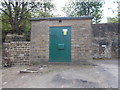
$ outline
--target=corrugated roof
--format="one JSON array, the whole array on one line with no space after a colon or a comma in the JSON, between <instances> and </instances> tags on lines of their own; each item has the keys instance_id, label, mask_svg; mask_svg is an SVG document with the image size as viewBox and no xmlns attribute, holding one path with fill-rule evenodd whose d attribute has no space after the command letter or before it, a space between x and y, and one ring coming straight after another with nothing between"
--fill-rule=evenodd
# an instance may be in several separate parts
<instances>
[{"instance_id":1,"label":"corrugated roof","mask_svg":"<svg viewBox=\"0 0 120 90\"><path fill-rule=\"evenodd\" d=\"M80 16L78 17L55 17L43 18L32 18L29 20L34 21L49 20L71 20L78 19L82 20L87 19L93 19L93 17L91 16Z\"/></svg>"}]
</instances>

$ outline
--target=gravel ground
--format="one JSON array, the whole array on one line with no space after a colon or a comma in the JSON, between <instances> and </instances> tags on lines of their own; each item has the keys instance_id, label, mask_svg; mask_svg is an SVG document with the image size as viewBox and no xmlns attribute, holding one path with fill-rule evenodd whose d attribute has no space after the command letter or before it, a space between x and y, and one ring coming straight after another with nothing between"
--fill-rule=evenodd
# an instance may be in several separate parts
<instances>
[{"instance_id":1,"label":"gravel ground","mask_svg":"<svg viewBox=\"0 0 120 90\"><path fill-rule=\"evenodd\" d=\"M4 68L2 71L2 87L5 88L118 88L118 61L116 60L95 60L93 63L97 65L48 65L48 68L40 69L39 66L31 66L33 67L25 66L16 66L9 68ZM38 73L19 73L20 70L27 69L25 68L30 68L38 70Z\"/></svg>"}]
</instances>

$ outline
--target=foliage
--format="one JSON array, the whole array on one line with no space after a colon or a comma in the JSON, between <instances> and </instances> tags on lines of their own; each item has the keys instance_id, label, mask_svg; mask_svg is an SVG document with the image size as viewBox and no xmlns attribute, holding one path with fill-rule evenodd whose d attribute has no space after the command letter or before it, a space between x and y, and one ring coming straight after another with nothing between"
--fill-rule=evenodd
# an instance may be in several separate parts
<instances>
[{"instance_id":1,"label":"foliage","mask_svg":"<svg viewBox=\"0 0 120 90\"><path fill-rule=\"evenodd\" d=\"M117 17L113 18L109 17L108 19L107 17L107 22L110 23L118 23L118 18Z\"/></svg>"},{"instance_id":2,"label":"foliage","mask_svg":"<svg viewBox=\"0 0 120 90\"><path fill-rule=\"evenodd\" d=\"M73 1L64 7L63 10L68 16L93 16L93 23L99 23L101 20L102 16L102 12L101 8L102 8L104 2L102 1L94 1L94 2L90 0L86 0L83 2L80 1L80 0L77 0Z\"/></svg>"},{"instance_id":3,"label":"foliage","mask_svg":"<svg viewBox=\"0 0 120 90\"><path fill-rule=\"evenodd\" d=\"M23 34L29 35L27 34L26 33L30 31L31 25L30 21L28 20L32 17L50 17L53 15L50 15L50 10L51 12L54 8L54 5L50 3L52 2L48 1L44 1L46 0L39 2L32 2L28 0L29 1L19 0L20 1L16 0L5 0L1 2L2 9L1 7L0 9L2 12L0 14L2 18L2 24L3 38L3 42L5 38L5 35L8 33ZM33 0L35 1L37 0Z\"/></svg>"},{"instance_id":4,"label":"foliage","mask_svg":"<svg viewBox=\"0 0 120 90\"><path fill-rule=\"evenodd\" d=\"M53 15L47 12L37 11L35 13L31 13L31 17L34 18L47 17L52 17Z\"/></svg>"},{"instance_id":5,"label":"foliage","mask_svg":"<svg viewBox=\"0 0 120 90\"><path fill-rule=\"evenodd\" d=\"M28 19L27 15L30 10L34 10L32 9L37 6L33 5L33 3L23 2L11 1L9 0L7 1L3 0L5 1L0 4L2 4L2 8L1 9L4 15L5 13L6 17L3 16L3 20L5 17L5 21L2 22L9 22L5 24L10 24L10 25L12 32L16 33L17 34L22 34L23 32L24 27L25 23L25 19L26 21ZM30 8L26 7L29 5Z\"/></svg>"},{"instance_id":6,"label":"foliage","mask_svg":"<svg viewBox=\"0 0 120 90\"><path fill-rule=\"evenodd\" d=\"M108 23L118 23L120 19L120 12L118 12L118 15L114 18L108 17L107 20Z\"/></svg>"},{"instance_id":7,"label":"foliage","mask_svg":"<svg viewBox=\"0 0 120 90\"><path fill-rule=\"evenodd\" d=\"M2 29L5 30L11 30L11 25L7 22L9 22L9 17L4 13L1 14L2 18Z\"/></svg>"}]
</instances>

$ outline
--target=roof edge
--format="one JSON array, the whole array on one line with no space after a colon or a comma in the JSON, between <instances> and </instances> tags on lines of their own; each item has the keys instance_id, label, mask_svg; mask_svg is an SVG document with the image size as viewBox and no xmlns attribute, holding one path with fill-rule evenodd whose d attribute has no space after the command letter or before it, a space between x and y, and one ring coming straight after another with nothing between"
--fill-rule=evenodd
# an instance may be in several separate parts
<instances>
[{"instance_id":1,"label":"roof edge","mask_svg":"<svg viewBox=\"0 0 120 90\"><path fill-rule=\"evenodd\" d=\"M78 17L53 17L41 18L31 18L30 21L36 21L49 20L72 20L76 19L80 20L84 20L87 19L85 20L89 19L93 19L93 17L91 16L80 16Z\"/></svg>"}]
</instances>

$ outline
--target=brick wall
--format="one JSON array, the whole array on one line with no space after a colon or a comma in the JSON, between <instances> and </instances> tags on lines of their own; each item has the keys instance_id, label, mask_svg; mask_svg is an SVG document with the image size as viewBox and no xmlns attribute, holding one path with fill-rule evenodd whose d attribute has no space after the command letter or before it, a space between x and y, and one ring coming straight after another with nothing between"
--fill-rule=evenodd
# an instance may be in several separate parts
<instances>
[{"instance_id":1,"label":"brick wall","mask_svg":"<svg viewBox=\"0 0 120 90\"><path fill-rule=\"evenodd\" d=\"M30 42L23 41L19 42L21 41L17 42L13 42L7 43L3 43L3 59L7 58L11 60L14 64L29 64L29 58L30 46Z\"/></svg>"}]
</instances>

